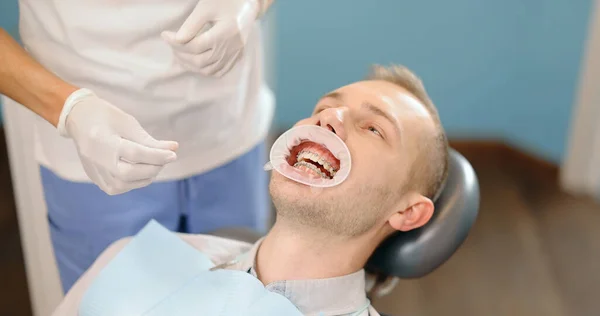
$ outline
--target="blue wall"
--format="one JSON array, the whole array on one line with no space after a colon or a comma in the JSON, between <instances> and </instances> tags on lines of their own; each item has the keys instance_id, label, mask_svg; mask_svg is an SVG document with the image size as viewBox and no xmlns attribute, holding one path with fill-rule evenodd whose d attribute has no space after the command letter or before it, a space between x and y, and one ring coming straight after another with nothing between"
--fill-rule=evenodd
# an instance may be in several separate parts
<instances>
[{"instance_id":1,"label":"blue wall","mask_svg":"<svg viewBox=\"0 0 600 316\"><path fill-rule=\"evenodd\" d=\"M593 1L585 0L536 0L530 1L521 13L524 32L520 33L518 44L521 56L515 66L520 69L513 85L518 100L511 108L511 123L505 131L505 135L512 143L531 150L553 161L561 161L566 150L572 109L576 97L581 64L584 53L588 24Z\"/></svg>"},{"instance_id":2,"label":"blue wall","mask_svg":"<svg viewBox=\"0 0 600 316\"><path fill-rule=\"evenodd\" d=\"M363 77L371 63L401 63L407 65L423 78L433 99L439 108L443 123L451 136L469 138L501 138L557 163L563 158L586 33L591 0L507 0L503 1L487 0L424 0L416 1L394 0L361 1L355 0L308 0L298 1L276 0L276 91L278 103L275 125L284 129L309 114L319 96L330 90ZM0 1L0 26L17 35L18 9L16 0Z\"/></svg>"},{"instance_id":3,"label":"blue wall","mask_svg":"<svg viewBox=\"0 0 600 316\"><path fill-rule=\"evenodd\" d=\"M19 18L18 13L18 4L17 0L4 0L0 2L0 26L15 36L18 32L18 22Z\"/></svg>"},{"instance_id":4,"label":"blue wall","mask_svg":"<svg viewBox=\"0 0 600 316\"><path fill-rule=\"evenodd\" d=\"M405 1L401 0L356 1L341 0L306 0L302 1L278 1L277 6L277 89L278 107L275 124L285 128L308 114L318 97L329 90L361 78L371 63L403 63L422 77L439 109L444 125L451 136L470 138L502 138L555 162L562 160L586 32L591 0L503 0Z\"/></svg>"}]
</instances>

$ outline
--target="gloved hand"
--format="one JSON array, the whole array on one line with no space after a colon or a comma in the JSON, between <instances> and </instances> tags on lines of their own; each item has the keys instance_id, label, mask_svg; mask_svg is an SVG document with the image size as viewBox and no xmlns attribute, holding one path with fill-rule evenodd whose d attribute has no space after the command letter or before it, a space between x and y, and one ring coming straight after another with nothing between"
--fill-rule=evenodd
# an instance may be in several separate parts
<instances>
[{"instance_id":1,"label":"gloved hand","mask_svg":"<svg viewBox=\"0 0 600 316\"><path fill-rule=\"evenodd\" d=\"M177 32L166 31L161 34L163 39L173 47L177 59L186 69L210 76L220 77L227 73L241 57L254 23L260 12L260 6L257 0L199 0L195 8Z\"/></svg>"},{"instance_id":2,"label":"gloved hand","mask_svg":"<svg viewBox=\"0 0 600 316\"><path fill-rule=\"evenodd\" d=\"M61 112L57 126L59 132L63 137L72 138L76 145L85 172L96 185L109 195L121 194L131 190L149 185L166 164L175 160L178 143L171 141L159 141L150 136L141 126L135 118L97 96L92 92L86 89L81 89L72 93L67 99Z\"/></svg>"}]
</instances>

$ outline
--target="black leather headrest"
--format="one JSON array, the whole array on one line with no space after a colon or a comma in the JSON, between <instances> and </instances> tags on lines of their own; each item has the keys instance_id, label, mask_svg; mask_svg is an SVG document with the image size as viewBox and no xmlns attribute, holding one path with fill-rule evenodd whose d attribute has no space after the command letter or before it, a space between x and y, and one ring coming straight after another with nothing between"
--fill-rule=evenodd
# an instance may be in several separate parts
<instances>
[{"instance_id":1,"label":"black leather headrest","mask_svg":"<svg viewBox=\"0 0 600 316\"><path fill-rule=\"evenodd\" d=\"M480 196L477 177L470 163L460 154L451 148L449 154L449 171L447 180L441 193L435 202L435 211L430 221L422 227L408 232L397 232L385 240L376 250L367 263L366 270L405 279L412 278L418 278L430 273L450 258L466 238L478 214Z\"/></svg>"}]
</instances>

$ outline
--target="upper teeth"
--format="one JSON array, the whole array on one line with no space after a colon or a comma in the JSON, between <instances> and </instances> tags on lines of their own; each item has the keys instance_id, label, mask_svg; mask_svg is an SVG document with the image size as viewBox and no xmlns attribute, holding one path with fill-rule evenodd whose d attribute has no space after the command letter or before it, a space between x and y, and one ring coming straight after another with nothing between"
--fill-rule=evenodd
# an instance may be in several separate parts
<instances>
[{"instance_id":1,"label":"upper teeth","mask_svg":"<svg viewBox=\"0 0 600 316\"><path fill-rule=\"evenodd\" d=\"M303 159L308 160L310 160L319 164L323 166L325 170L327 170L332 177L334 176L336 171L334 169L328 161L327 161L322 157L315 153L307 151L301 151L297 156L297 160L300 161Z\"/></svg>"}]
</instances>

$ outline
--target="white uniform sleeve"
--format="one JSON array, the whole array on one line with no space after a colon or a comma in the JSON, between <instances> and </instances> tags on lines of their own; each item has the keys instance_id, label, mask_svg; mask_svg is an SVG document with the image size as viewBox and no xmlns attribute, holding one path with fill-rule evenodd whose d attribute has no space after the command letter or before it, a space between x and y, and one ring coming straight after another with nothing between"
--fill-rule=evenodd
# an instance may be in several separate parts
<instances>
[{"instance_id":1,"label":"white uniform sleeve","mask_svg":"<svg viewBox=\"0 0 600 316\"><path fill-rule=\"evenodd\" d=\"M97 259L92 265L79 279L68 292L63 300L51 316L77 316L80 302L88 288L99 273L130 241L133 237L128 237L119 240L110 245ZM201 235L183 234L177 233L177 235L190 245L208 255L211 260L217 264L233 259L239 254L249 250L252 245L247 243L222 238L208 235Z\"/></svg>"}]
</instances>

